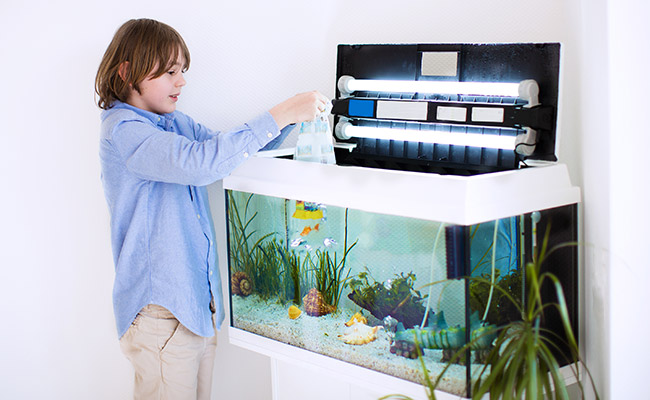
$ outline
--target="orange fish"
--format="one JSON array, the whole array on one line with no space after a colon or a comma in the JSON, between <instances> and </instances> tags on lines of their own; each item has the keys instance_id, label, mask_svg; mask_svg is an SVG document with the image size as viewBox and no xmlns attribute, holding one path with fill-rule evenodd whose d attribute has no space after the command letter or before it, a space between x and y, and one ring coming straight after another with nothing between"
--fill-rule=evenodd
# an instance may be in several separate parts
<instances>
[{"instance_id":1,"label":"orange fish","mask_svg":"<svg viewBox=\"0 0 650 400\"><path fill-rule=\"evenodd\" d=\"M308 226L306 226L300 234L300 235L304 237L308 235L310 232L319 230L319 224L316 224L313 228Z\"/></svg>"}]
</instances>

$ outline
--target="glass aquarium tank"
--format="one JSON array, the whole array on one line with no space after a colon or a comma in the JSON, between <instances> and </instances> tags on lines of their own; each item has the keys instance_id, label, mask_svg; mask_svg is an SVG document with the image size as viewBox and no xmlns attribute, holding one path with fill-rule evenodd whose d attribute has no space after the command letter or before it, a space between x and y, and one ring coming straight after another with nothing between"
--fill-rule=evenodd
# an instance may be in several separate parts
<instances>
[{"instance_id":1,"label":"glass aquarium tank","mask_svg":"<svg viewBox=\"0 0 650 400\"><path fill-rule=\"evenodd\" d=\"M556 243L576 240L576 204L527 212L477 223L463 224L433 219L427 211L432 205L410 206L408 212L392 214L310 200L231 189L226 185L231 324L233 328L418 384L425 380L416 345L421 349L422 360L431 379L437 378L450 360L454 361L438 386L439 390L461 396L470 396L470 383L480 369L500 326L518 318L518 310L508 298L523 299L523 266L533 256L547 226L551 227L551 240ZM575 249L567 247L554 256L554 272L563 280L576 330L577 255ZM475 344L464 354L453 357L471 339ZM554 330L552 317L544 322Z\"/></svg>"}]
</instances>

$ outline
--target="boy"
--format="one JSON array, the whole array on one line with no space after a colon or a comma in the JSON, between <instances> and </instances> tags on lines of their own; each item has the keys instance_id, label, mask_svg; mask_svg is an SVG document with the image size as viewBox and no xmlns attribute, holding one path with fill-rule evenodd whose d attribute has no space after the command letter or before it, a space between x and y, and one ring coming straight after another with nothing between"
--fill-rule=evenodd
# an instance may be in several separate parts
<instances>
[{"instance_id":1,"label":"boy","mask_svg":"<svg viewBox=\"0 0 650 400\"><path fill-rule=\"evenodd\" d=\"M100 64L96 78L95 88L102 113L100 152L102 179L111 217L111 236L115 266L114 307L121 348L135 368L135 399L209 399L216 342L215 329L219 328L224 318L221 289L212 222L205 186L223 178L256 151L277 146L287 134L286 126L314 119L325 107L327 99L319 92L308 92L294 96L231 132L219 133L207 129L176 109L176 103L186 82L183 75L190 63L190 54L181 36L171 26L149 19L129 20L118 29Z\"/></svg>"}]
</instances>

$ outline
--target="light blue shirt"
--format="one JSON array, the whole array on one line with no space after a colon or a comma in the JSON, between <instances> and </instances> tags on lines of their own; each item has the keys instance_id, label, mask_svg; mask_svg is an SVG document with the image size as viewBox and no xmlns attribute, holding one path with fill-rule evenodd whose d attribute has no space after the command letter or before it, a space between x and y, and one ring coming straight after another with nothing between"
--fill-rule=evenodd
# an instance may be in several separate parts
<instances>
[{"instance_id":1,"label":"light blue shirt","mask_svg":"<svg viewBox=\"0 0 650 400\"><path fill-rule=\"evenodd\" d=\"M219 133L210 130L178 111L162 116L117 101L112 108L102 112L100 151L102 180L110 214L111 239L115 266L115 278L113 292L114 310L119 338L125 333L141 308L148 304L157 304L169 309L182 324L197 335L208 337L214 334L210 301L214 297L217 329L224 320L223 298L216 251L214 229L205 186L223 178L258 150L277 147L291 129L280 130L268 112L229 132Z\"/></svg>"}]
</instances>

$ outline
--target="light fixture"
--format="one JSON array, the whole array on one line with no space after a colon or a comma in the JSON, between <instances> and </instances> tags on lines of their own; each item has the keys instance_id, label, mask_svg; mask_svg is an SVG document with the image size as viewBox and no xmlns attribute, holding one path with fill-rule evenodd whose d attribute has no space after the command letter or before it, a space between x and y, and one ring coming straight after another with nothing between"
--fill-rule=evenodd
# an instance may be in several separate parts
<instances>
[{"instance_id":1,"label":"light fixture","mask_svg":"<svg viewBox=\"0 0 650 400\"><path fill-rule=\"evenodd\" d=\"M447 132L431 130L401 129L354 125L347 121L342 120L337 123L335 130L335 134L339 139L346 140L353 137L360 138L380 139L453 145L510 150L514 150L516 145L516 136L495 135L457 132Z\"/></svg>"}]
</instances>

